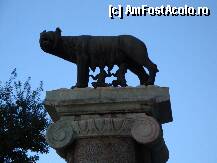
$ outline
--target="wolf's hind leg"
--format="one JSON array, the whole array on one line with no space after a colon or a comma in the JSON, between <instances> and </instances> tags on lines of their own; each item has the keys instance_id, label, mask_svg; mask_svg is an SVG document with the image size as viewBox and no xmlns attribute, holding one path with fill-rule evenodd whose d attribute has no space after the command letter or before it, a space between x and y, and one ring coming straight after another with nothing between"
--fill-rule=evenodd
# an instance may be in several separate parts
<instances>
[{"instance_id":1,"label":"wolf's hind leg","mask_svg":"<svg viewBox=\"0 0 217 163\"><path fill-rule=\"evenodd\" d=\"M141 66L137 64L128 64L128 69L132 72L137 75L140 81L141 86L142 85L146 85L148 84L147 82L149 78L149 75L148 75L143 67L144 66Z\"/></svg>"}]
</instances>

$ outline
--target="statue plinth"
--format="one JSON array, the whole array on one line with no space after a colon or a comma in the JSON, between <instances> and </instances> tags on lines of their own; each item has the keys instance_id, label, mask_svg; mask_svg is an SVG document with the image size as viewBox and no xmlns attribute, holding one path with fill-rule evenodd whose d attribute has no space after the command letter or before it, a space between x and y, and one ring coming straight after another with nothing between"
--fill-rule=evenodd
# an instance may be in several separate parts
<instances>
[{"instance_id":1,"label":"statue plinth","mask_svg":"<svg viewBox=\"0 0 217 163\"><path fill-rule=\"evenodd\" d=\"M61 89L47 92L45 102L45 106L54 123L50 125L47 131L47 141L51 147L53 147L61 157L65 158L68 163L96 163L94 162L106 163L166 163L169 157L169 153L164 141L161 125L172 121L172 115L170 103L169 89L165 87L149 86L140 86L138 87L127 87L123 88L105 87L95 89L89 88Z\"/></svg>"}]
</instances>

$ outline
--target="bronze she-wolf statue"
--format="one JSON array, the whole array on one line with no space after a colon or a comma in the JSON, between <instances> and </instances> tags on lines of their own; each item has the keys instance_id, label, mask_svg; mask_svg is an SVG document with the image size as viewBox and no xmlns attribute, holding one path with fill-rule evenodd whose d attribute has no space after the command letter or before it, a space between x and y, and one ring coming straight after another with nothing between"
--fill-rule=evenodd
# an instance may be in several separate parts
<instances>
[{"instance_id":1,"label":"bronze she-wolf statue","mask_svg":"<svg viewBox=\"0 0 217 163\"><path fill-rule=\"evenodd\" d=\"M155 64L149 59L146 46L142 41L135 37L130 35L108 36L92 36L88 35L74 36L61 36L61 29L56 27L56 31L43 31L40 35L40 40L39 40L41 48L44 52L49 53L58 57L76 64L77 66L77 83L75 87L83 88L88 86L89 78L89 73L90 69L94 71L96 67L99 67L101 71L107 66L109 71L111 71L114 65L117 65L119 68L118 72L124 72L119 74L118 78L125 80L125 74L127 69L128 69L138 76L141 85L153 85L154 83L156 74L158 71L157 65ZM122 85L120 80L120 84L115 80L116 85L126 86L126 84ZM143 67L148 69L149 73L148 75Z\"/></svg>"}]
</instances>

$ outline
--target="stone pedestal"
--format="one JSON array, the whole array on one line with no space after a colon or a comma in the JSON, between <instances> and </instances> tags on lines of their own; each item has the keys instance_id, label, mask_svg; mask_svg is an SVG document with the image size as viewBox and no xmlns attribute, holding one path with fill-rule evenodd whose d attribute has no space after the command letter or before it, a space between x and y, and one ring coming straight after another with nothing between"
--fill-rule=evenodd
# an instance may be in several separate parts
<instances>
[{"instance_id":1,"label":"stone pedestal","mask_svg":"<svg viewBox=\"0 0 217 163\"><path fill-rule=\"evenodd\" d=\"M54 123L50 125L47 131L47 141L52 148L56 149L57 153L69 163L166 163L169 157L169 153L164 141L162 129L161 125L172 121L172 116L169 93L169 89L165 87L149 86L141 86L137 87L115 88L114 87L100 88L95 89L91 88L61 89L47 92L45 102L45 106Z\"/></svg>"}]
</instances>

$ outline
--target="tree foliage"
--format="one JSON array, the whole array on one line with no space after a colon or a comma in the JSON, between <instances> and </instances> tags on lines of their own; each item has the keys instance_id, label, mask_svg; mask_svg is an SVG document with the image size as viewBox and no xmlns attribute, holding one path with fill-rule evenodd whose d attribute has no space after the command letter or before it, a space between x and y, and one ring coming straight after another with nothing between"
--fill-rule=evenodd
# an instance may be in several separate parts
<instances>
[{"instance_id":1,"label":"tree foliage","mask_svg":"<svg viewBox=\"0 0 217 163\"><path fill-rule=\"evenodd\" d=\"M43 106L40 96L43 90L41 82L39 87L34 90L31 89L30 78L23 83L15 78L17 77L16 69L14 69L9 80L5 84L0 83L0 162L23 162L21 163L30 162L34 162L39 159L38 153L48 153L48 145L45 140L45 129L49 126L49 121L47 117L47 114Z\"/></svg>"}]
</instances>

